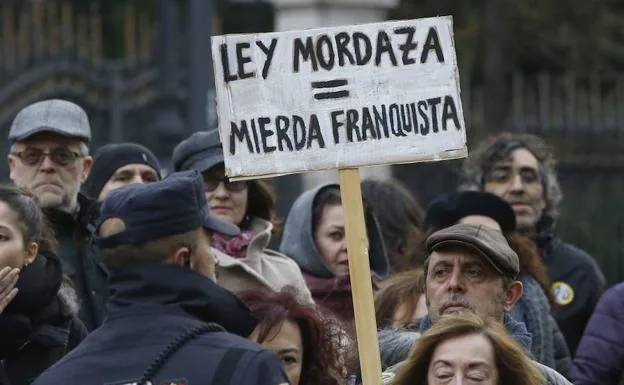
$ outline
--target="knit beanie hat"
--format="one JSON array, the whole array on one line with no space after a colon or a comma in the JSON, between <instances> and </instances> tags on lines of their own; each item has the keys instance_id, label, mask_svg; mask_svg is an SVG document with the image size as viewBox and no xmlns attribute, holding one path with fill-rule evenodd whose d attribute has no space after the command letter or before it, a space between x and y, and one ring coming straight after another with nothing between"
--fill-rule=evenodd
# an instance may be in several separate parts
<instances>
[{"instance_id":1,"label":"knit beanie hat","mask_svg":"<svg viewBox=\"0 0 624 385\"><path fill-rule=\"evenodd\" d=\"M133 143L118 143L116 144L109 144L102 147L94 154L94 161L89 175L84 185L84 193L90 197L97 198L104 187L109 180L119 168L131 164L143 164L153 168L157 173L160 180L162 178L158 158L147 148L139 144Z\"/></svg>"}]
</instances>

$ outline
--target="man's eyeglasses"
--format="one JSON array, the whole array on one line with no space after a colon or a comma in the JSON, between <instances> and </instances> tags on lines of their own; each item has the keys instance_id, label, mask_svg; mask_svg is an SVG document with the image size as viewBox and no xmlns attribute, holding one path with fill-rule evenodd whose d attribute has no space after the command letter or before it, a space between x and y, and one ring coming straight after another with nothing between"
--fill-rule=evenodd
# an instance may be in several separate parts
<instances>
[{"instance_id":1,"label":"man's eyeglasses","mask_svg":"<svg viewBox=\"0 0 624 385\"><path fill-rule=\"evenodd\" d=\"M45 156L49 156L53 162L60 166L67 166L74 162L78 158L83 156L79 153L63 148L57 148L48 152L37 148L27 148L23 151L14 153L21 161L30 166L34 166L40 164L43 160Z\"/></svg>"},{"instance_id":2,"label":"man's eyeglasses","mask_svg":"<svg viewBox=\"0 0 624 385\"><path fill-rule=\"evenodd\" d=\"M247 181L231 181L226 177L221 178L217 178L205 177L204 180L204 187L207 192L211 192L217 189L220 183L223 182L225 187L228 191L234 192L238 192L242 191L246 189L248 185Z\"/></svg>"}]
</instances>

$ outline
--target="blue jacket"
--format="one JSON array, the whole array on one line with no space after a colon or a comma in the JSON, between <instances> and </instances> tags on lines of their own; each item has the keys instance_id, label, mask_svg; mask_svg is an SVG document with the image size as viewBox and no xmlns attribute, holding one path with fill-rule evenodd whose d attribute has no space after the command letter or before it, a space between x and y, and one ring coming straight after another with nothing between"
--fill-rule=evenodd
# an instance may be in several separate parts
<instances>
[{"instance_id":1,"label":"blue jacket","mask_svg":"<svg viewBox=\"0 0 624 385\"><path fill-rule=\"evenodd\" d=\"M618 384L624 372L624 282L607 290L600 299L592 316L589 321L579 345L576 356L574 360L572 374L575 384Z\"/></svg>"},{"instance_id":2,"label":"blue jacket","mask_svg":"<svg viewBox=\"0 0 624 385\"><path fill-rule=\"evenodd\" d=\"M153 265L122 272L111 272L109 283L111 294L108 304L108 315L101 327L92 332L79 346L37 379L33 385L50 385L54 384L73 385L116 385L133 384L137 381L169 344L191 329L209 322L222 325L228 332L221 331L202 334L187 342L168 359L154 377L153 384L232 384L271 385L288 384L279 360L275 355L241 336L248 336L257 323L245 305L235 296L203 276L189 269L170 265Z\"/></svg>"}]
</instances>

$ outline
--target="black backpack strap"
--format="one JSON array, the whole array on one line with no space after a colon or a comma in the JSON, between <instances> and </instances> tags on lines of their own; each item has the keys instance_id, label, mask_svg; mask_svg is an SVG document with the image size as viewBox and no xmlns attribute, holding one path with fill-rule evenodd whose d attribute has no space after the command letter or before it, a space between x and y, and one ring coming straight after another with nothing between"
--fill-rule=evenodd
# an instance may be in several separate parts
<instances>
[{"instance_id":1,"label":"black backpack strap","mask_svg":"<svg viewBox=\"0 0 624 385\"><path fill-rule=\"evenodd\" d=\"M213 332L226 331L223 327L215 323L206 323L192 328L188 330L174 340L154 359L141 378L137 383L137 385L147 385L170 358L183 346L190 341L203 334Z\"/></svg>"}]
</instances>

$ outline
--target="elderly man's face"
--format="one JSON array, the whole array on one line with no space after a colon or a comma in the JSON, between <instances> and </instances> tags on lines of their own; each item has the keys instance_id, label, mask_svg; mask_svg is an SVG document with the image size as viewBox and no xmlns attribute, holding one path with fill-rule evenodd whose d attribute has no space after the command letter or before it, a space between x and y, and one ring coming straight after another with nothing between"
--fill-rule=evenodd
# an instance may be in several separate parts
<instances>
[{"instance_id":1,"label":"elderly man's face","mask_svg":"<svg viewBox=\"0 0 624 385\"><path fill-rule=\"evenodd\" d=\"M470 250L461 248L449 248L433 252L430 256L428 262L425 289L429 314L434 322L445 314L458 314L468 311L472 312L483 318L493 318L497 320L502 320L504 312L509 312L522 293L522 284L517 281L512 282L507 288L503 288L503 277L495 270L490 263Z\"/></svg>"},{"instance_id":2,"label":"elderly man's face","mask_svg":"<svg viewBox=\"0 0 624 385\"><path fill-rule=\"evenodd\" d=\"M52 208L71 213L76 209L77 196L81 184L86 180L92 164L92 158L81 152L79 140L66 137L51 133L41 133L16 143L14 150L8 157L10 177L16 185L28 189L39 198L41 208Z\"/></svg>"},{"instance_id":3,"label":"elderly man's face","mask_svg":"<svg viewBox=\"0 0 624 385\"><path fill-rule=\"evenodd\" d=\"M496 194L508 202L512 207L516 215L517 226L520 231L533 231L538 220L546 205L544 198L542 179L537 158L527 149L520 148L511 152L509 157L494 164L485 177L484 191Z\"/></svg>"}]
</instances>

